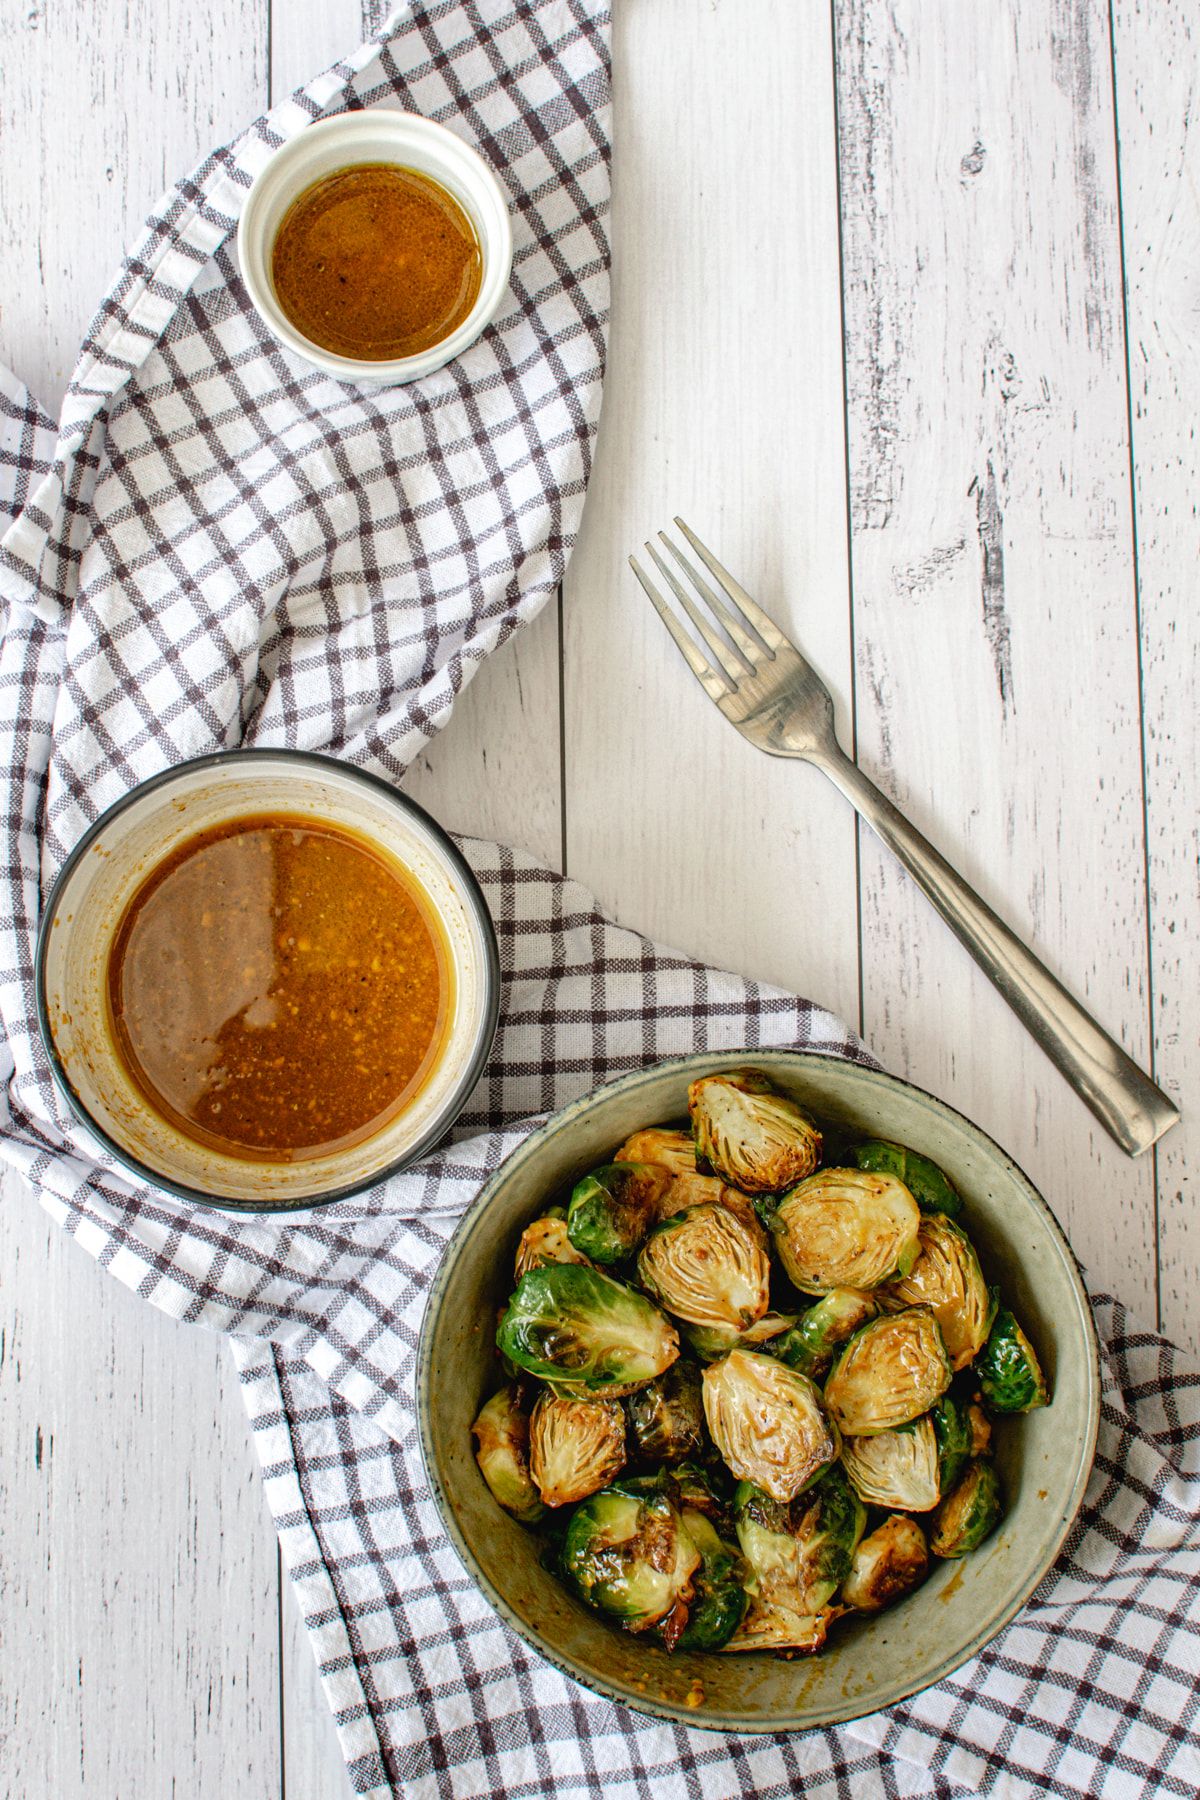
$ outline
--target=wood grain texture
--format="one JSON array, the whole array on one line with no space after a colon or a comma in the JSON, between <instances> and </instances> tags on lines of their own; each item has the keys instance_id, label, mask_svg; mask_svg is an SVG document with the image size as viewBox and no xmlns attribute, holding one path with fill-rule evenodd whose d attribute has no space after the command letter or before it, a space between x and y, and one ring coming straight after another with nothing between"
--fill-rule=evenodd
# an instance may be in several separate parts
<instances>
[{"instance_id":1,"label":"wood grain texture","mask_svg":"<svg viewBox=\"0 0 1200 1800\"><path fill-rule=\"evenodd\" d=\"M847 721L850 668L835 168L828 8L809 0L784 9L767 0L702 9L685 0L615 9L614 303L609 376L583 535L565 582L565 762L568 864L618 918L668 944L802 991L854 1018L859 1004L854 832L851 814L814 771L765 759L738 738L698 689L627 567L626 556L679 511L768 608L793 629L829 680Z\"/></svg>"},{"instance_id":2,"label":"wood grain texture","mask_svg":"<svg viewBox=\"0 0 1200 1800\"><path fill-rule=\"evenodd\" d=\"M1114 63L1119 129L1140 602L1145 725L1147 842L1156 1070L1158 1078L1185 1106L1184 1122L1157 1145L1161 1324L1168 1334L1200 1350L1200 1246L1196 1230L1200 1128L1194 1111L1200 1096L1200 792L1200 734L1194 697L1200 680L1200 629L1194 576L1200 559L1200 458L1195 421L1200 378L1200 200L1195 173L1200 152L1200 23L1190 10L1152 6L1145 0L1119 0L1114 9Z\"/></svg>"},{"instance_id":3,"label":"wood grain texture","mask_svg":"<svg viewBox=\"0 0 1200 1800\"><path fill-rule=\"evenodd\" d=\"M1139 1060L1149 1060L1149 1009L1137 645L1126 424L1121 284L1107 12L1099 0L963 8L887 0L845 0L839 9L838 66L859 761ZM863 833L862 884L865 1034L882 1059L978 1119L1025 1165L1063 1221L1091 1275L1153 1318L1155 1283L1153 1164L1128 1162L1035 1049L1007 1008L884 851Z\"/></svg>"}]
</instances>

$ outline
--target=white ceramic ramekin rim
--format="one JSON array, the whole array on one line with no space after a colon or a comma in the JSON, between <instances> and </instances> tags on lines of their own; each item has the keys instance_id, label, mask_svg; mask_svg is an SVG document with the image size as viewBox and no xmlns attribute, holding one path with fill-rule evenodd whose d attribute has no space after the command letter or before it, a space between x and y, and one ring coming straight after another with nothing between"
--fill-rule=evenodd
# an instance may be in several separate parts
<instances>
[{"instance_id":1,"label":"white ceramic ramekin rim","mask_svg":"<svg viewBox=\"0 0 1200 1800\"><path fill-rule=\"evenodd\" d=\"M72 849L51 889L41 915L35 959L35 1002L39 1031L56 1084L76 1119L122 1166L143 1181L192 1204L237 1215L264 1216L323 1208L382 1184L427 1153L448 1133L482 1074L493 1045L499 1015L500 965L495 928L476 877L449 835L421 806L385 781L367 771L314 752L267 748L218 752L176 764L132 788L103 812ZM248 1198L212 1191L180 1179L142 1159L101 1120L82 1097L56 1040L51 1018L56 1006L47 977L52 931L83 863L95 852L102 852L104 835L119 817L157 793L167 797L172 787L210 771L217 775L273 765L293 766L315 776L358 785L408 821L427 839L458 889L464 910L470 917L478 960L471 970L479 995L473 1042L434 1116L397 1156L360 1177L303 1194Z\"/></svg>"},{"instance_id":2,"label":"white ceramic ramekin rim","mask_svg":"<svg viewBox=\"0 0 1200 1800\"><path fill-rule=\"evenodd\" d=\"M310 125L281 145L257 173L245 200L237 234L238 255L246 290L263 324L284 347L314 367L347 383L386 386L409 382L439 370L474 343L497 314L508 290L514 248L509 204L496 174L472 147L446 127L418 115L383 106L344 113ZM456 198L470 217L480 243L483 265L480 293L469 315L452 335L414 356L383 361L343 357L320 348L296 329L277 302L271 274L271 257L276 234L289 207L307 188L340 168L375 161L413 168L437 181Z\"/></svg>"}]
</instances>

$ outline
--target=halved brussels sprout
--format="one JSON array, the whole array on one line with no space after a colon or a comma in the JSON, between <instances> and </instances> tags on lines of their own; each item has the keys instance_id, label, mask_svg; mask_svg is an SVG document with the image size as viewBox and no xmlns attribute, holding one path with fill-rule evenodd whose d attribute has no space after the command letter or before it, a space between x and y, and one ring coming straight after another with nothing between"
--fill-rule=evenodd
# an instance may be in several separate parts
<instances>
[{"instance_id":1,"label":"halved brussels sprout","mask_svg":"<svg viewBox=\"0 0 1200 1800\"><path fill-rule=\"evenodd\" d=\"M780 1192L811 1172L818 1165L822 1138L815 1125L795 1102L775 1092L768 1080L758 1071L747 1069L726 1072L698 1079L689 1087L689 1108L697 1152L719 1176L746 1194Z\"/></svg>"},{"instance_id":2,"label":"halved brussels sprout","mask_svg":"<svg viewBox=\"0 0 1200 1800\"><path fill-rule=\"evenodd\" d=\"M699 1511L686 1508L682 1514L683 1525L700 1554L701 1564L693 1578L694 1597L689 1607L687 1623L677 1641L680 1649L712 1651L722 1648L741 1622L747 1608L748 1598L742 1583L742 1560L737 1551L723 1541L709 1519Z\"/></svg>"},{"instance_id":3,"label":"halved brussels sprout","mask_svg":"<svg viewBox=\"0 0 1200 1800\"><path fill-rule=\"evenodd\" d=\"M765 1251L741 1222L722 1206L709 1203L688 1209L663 1221L653 1229L637 1259L640 1283L671 1313L693 1324L744 1331L768 1310L770 1267Z\"/></svg>"},{"instance_id":4,"label":"halved brussels sprout","mask_svg":"<svg viewBox=\"0 0 1200 1800\"><path fill-rule=\"evenodd\" d=\"M520 1404L517 1387L510 1383L492 1397L481 1410L472 1427L477 1444L476 1459L488 1487L498 1504L522 1523L535 1524L546 1510L531 1477L529 1458L530 1419Z\"/></svg>"},{"instance_id":5,"label":"halved brussels sprout","mask_svg":"<svg viewBox=\"0 0 1200 1800\"><path fill-rule=\"evenodd\" d=\"M948 1387L952 1372L937 1323L928 1308L911 1308L873 1320L858 1331L841 1353L825 1386L825 1401L839 1429L847 1436L866 1436L907 1423L927 1411Z\"/></svg>"},{"instance_id":6,"label":"halved brussels sprout","mask_svg":"<svg viewBox=\"0 0 1200 1800\"><path fill-rule=\"evenodd\" d=\"M1001 1306L997 1312L985 1345L976 1360L975 1367L984 1401L992 1412L1001 1414L1022 1413L1049 1404L1049 1390L1035 1352L1011 1311Z\"/></svg>"},{"instance_id":7,"label":"halved brussels sprout","mask_svg":"<svg viewBox=\"0 0 1200 1800\"><path fill-rule=\"evenodd\" d=\"M843 1586L842 1597L847 1606L866 1612L879 1611L911 1592L926 1578L929 1564L928 1550L924 1533L914 1519L892 1514L858 1544L849 1574Z\"/></svg>"},{"instance_id":8,"label":"halved brussels sprout","mask_svg":"<svg viewBox=\"0 0 1200 1800\"><path fill-rule=\"evenodd\" d=\"M796 1315L784 1315L768 1312L742 1332L728 1327L709 1327L681 1321L681 1329L691 1347L703 1362L712 1362L728 1354L730 1350L740 1348L754 1348L772 1341L796 1324Z\"/></svg>"},{"instance_id":9,"label":"halved brussels sprout","mask_svg":"<svg viewBox=\"0 0 1200 1800\"><path fill-rule=\"evenodd\" d=\"M764 1250L767 1246L767 1237L750 1197L729 1186L718 1177L696 1173L676 1176L660 1203L659 1218L665 1220L691 1207L708 1203L718 1204L733 1215Z\"/></svg>"},{"instance_id":10,"label":"halved brussels sprout","mask_svg":"<svg viewBox=\"0 0 1200 1800\"><path fill-rule=\"evenodd\" d=\"M927 1415L905 1425L864 1437L843 1438L842 1464L861 1500L885 1508L897 1508L913 1512L931 1511L940 1499L938 1445L933 1424Z\"/></svg>"},{"instance_id":11,"label":"halved brussels sprout","mask_svg":"<svg viewBox=\"0 0 1200 1800\"><path fill-rule=\"evenodd\" d=\"M800 1291L821 1295L839 1287L871 1290L910 1270L918 1255L921 1214L907 1188L890 1176L851 1169L824 1169L801 1182L782 1198L770 1221L778 1252L789 1278Z\"/></svg>"},{"instance_id":12,"label":"halved brussels sprout","mask_svg":"<svg viewBox=\"0 0 1200 1800\"><path fill-rule=\"evenodd\" d=\"M695 1364L680 1358L663 1374L630 1396L625 1403L636 1451L641 1461L656 1464L675 1464L695 1455L701 1448L704 1436L704 1420L700 1372Z\"/></svg>"},{"instance_id":13,"label":"halved brussels sprout","mask_svg":"<svg viewBox=\"0 0 1200 1800\"><path fill-rule=\"evenodd\" d=\"M818 1478L823 1469L836 1460L840 1447L837 1430L828 1417L818 1389L811 1381L762 1353L735 1350L705 1370L703 1380L705 1412L711 1437L728 1467L740 1479L752 1482L778 1501L787 1502Z\"/></svg>"},{"instance_id":14,"label":"halved brussels sprout","mask_svg":"<svg viewBox=\"0 0 1200 1800\"><path fill-rule=\"evenodd\" d=\"M576 1503L610 1483L625 1465L625 1415L619 1400L568 1399L544 1390L534 1406L529 1425L530 1470L543 1502L551 1508Z\"/></svg>"},{"instance_id":15,"label":"halved brussels sprout","mask_svg":"<svg viewBox=\"0 0 1200 1800\"><path fill-rule=\"evenodd\" d=\"M721 1649L727 1653L760 1651L765 1652L814 1654L825 1645L829 1626L847 1610L841 1607L829 1607L816 1614L808 1613L798 1606L786 1589L767 1598L751 1596L743 1622Z\"/></svg>"},{"instance_id":16,"label":"halved brussels sprout","mask_svg":"<svg viewBox=\"0 0 1200 1800\"><path fill-rule=\"evenodd\" d=\"M940 1490L943 1495L950 1492L969 1456L975 1452L972 1425L968 1409L954 1392L947 1392L938 1399L930 1410L929 1417L937 1440L939 1481Z\"/></svg>"},{"instance_id":17,"label":"halved brussels sprout","mask_svg":"<svg viewBox=\"0 0 1200 1800\"><path fill-rule=\"evenodd\" d=\"M570 1243L565 1216L559 1209L535 1220L525 1228L518 1245L515 1262L515 1279L519 1281L522 1275L532 1269L556 1264L585 1265L589 1260Z\"/></svg>"},{"instance_id":18,"label":"halved brussels sprout","mask_svg":"<svg viewBox=\"0 0 1200 1800\"><path fill-rule=\"evenodd\" d=\"M970 1433L970 1442L969 1449L971 1455L981 1455L989 1452L992 1435L992 1426L983 1409L976 1401L971 1401L966 1410Z\"/></svg>"},{"instance_id":19,"label":"halved brussels sprout","mask_svg":"<svg viewBox=\"0 0 1200 1800\"><path fill-rule=\"evenodd\" d=\"M921 1218L919 1233L920 1251L909 1272L889 1284L889 1294L907 1306L926 1305L935 1313L954 1370L960 1370L973 1360L986 1342L994 1309L994 1298L986 1283L975 1251L962 1229L943 1214L929 1213Z\"/></svg>"},{"instance_id":20,"label":"halved brussels sprout","mask_svg":"<svg viewBox=\"0 0 1200 1800\"><path fill-rule=\"evenodd\" d=\"M498 1349L516 1366L571 1393L616 1398L634 1391L670 1368L679 1353L678 1335L664 1314L640 1293L593 1267L556 1265L529 1271L520 1280L496 1333Z\"/></svg>"},{"instance_id":21,"label":"halved brussels sprout","mask_svg":"<svg viewBox=\"0 0 1200 1800\"><path fill-rule=\"evenodd\" d=\"M850 1569L853 1552L865 1528L866 1512L841 1468L834 1464L802 1499L783 1506L747 1481L740 1484L735 1499L736 1532L750 1572L747 1583L751 1592L761 1599L776 1599L786 1591L797 1608L811 1614L827 1605Z\"/></svg>"},{"instance_id":22,"label":"halved brussels sprout","mask_svg":"<svg viewBox=\"0 0 1200 1800\"><path fill-rule=\"evenodd\" d=\"M978 1547L999 1521L1003 1508L999 1479L993 1463L985 1458L976 1458L969 1461L955 1486L942 1502L933 1518L930 1546L934 1554L943 1559L955 1559L966 1555Z\"/></svg>"},{"instance_id":23,"label":"halved brussels sprout","mask_svg":"<svg viewBox=\"0 0 1200 1800\"><path fill-rule=\"evenodd\" d=\"M562 1552L562 1572L584 1602L635 1633L657 1625L670 1649L687 1623L687 1604L693 1595L692 1580L700 1564L700 1555L677 1510L659 1483L652 1480L632 1480L607 1487L584 1501L571 1516Z\"/></svg>"},{"instance_id":24,"label":"halved brussels sprout","mask_svg":"<svg viewBox=\"0 0 1200 1800\"><path fill-rule=\"evenodd\" d=\"M614 1161L620 1163L650 1164L667 1168L675 1175L695 1175L697 1171L695 1144L690 1132L676 1129L660 1128L648 1128L633 1133L618 1149Z\"/></svg>"},{"instance_id":25,"label":"halved brussels sprout","mask_svg":"<svg viewBox=\"0 0 1200 1800\"><path fill-rule=\"evenodd\" d=\"M730 1522L730 1476L722 1464L715 1463L707 1468L690 1461L670 1467L668 1488L679 1508L700 1512L722 1532Z\"/></svg>"},{"instance_id":26,"label":"halved brussels sprout","mask_svg":"<svg viewBox=\"0 0 1200 1800\"><path fill-rule=\"evenodd\" d=\"M769 1353L797 1371L814 1379L820 1379L831 1364L835 1351L865 1323L877 1315L879 1308L873 1296L856 1289L839 1287L831 1290L804 1313L789 1330L771 1339Z\"/></svg>"},{"instance_id":27,"label":"halved brussels sprout","mask_svg":"<svg viewBox=\"0 0 1200 1800\"><path fill-rule=\"evenodd\" d=\"M939 1213L956 1218L962 1209L962 1199L949 1179L936 1163L903 1145L883 1140L871 1140L853 1147L849 1159L860 1169L892 1175L908 1188L923 1213Z\"/></svg>"},{"instance_id":28,"label":"halved brussels sprout","mask_svg":"<svg viewBox=\"0 0 1200 1800\"><path fill-rule=\"evenodd\" d=\"M567 1229L571 1245L594 1263L608 1265L618 1262L637 1251L658 1214L659 1202L672 1184L673 1176L661 1166L617 1162L601 1166L582 1178L573 1190L567 1216Z\"/></svg>"}]
</instances>

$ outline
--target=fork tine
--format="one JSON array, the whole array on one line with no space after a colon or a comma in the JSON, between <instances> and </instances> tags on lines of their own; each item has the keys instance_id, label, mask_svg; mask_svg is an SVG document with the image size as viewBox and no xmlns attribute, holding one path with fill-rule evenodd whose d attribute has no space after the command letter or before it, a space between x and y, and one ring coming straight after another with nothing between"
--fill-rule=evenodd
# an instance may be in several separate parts
<instances>
[{"instance_id":1,"label":"fork tine","mask_svg":"<svg viewBox=\"0 0 1200 1800\"><path fill-rule=\"evenodd\" d=\"M727 697L731 690L727 682L705 659L634 557L630 555L629 563L640 584L668 630L692 672L700 682L711 700L718 703Z\"/></svg>"},{"instance_id":2,"label":"fork tine","mask_svg":"<svg viewBox=\"0 0 1200 1800\"><path fill-rule=\"evenodd\" d=\"M675 523L733 602L738 606L753 628L771 650L795 649L771 619L698 538L677 514Z\"/></svg>"},{"instance_id":3,"label":"fork tine","mask_svg":"<svg viewBox=\"0 0 1200 1800\"><path fill-rule=\"evenodd\" d=\"M735 685L740 677L754 674L753 665L747 665L744 658L729 649L721 640L652 543L647 542L645 547L661 574L669 585L714 659L718 662L730 683Z\"/></svg>"},{"instance_id":4,"label":"fork tine","mask_svg":"<svg viewBox=\"0 0 1200 1800\"><path fill-rule=\"evenodd\" d=\"M751 638L734 614L712 587L665 533L659 532L659 537L696 589L702 596L739 651L748 673L756 673L758 660L764 652L773 661L775 653L770 647Z\"/></svg>"}]
</instances>

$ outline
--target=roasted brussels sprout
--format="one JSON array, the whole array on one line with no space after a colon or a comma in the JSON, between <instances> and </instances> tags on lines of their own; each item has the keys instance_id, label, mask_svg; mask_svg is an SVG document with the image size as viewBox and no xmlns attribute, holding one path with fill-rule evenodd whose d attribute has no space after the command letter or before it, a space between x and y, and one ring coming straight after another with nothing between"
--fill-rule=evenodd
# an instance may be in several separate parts
<instances>
[{"instance_id":1,"label":"roasted brussels sprout","mask_svg":"<svg viewBox=\"0 0 1200 1800\"><path fill-rule=\"evenodd\" d=\"M846 1436L866 1436L907 1423L928 1410L950 1384L951 1370L939 1328L928 1308L910 1308L898 1313L882 1316L862 1327L842 1350L825 1386L825 1401L837 1426Z\"/></svg>"},{"instance_id":2,"label":"roasted brussels sprout","mask_svg":"<svg viewBox=\"0 0 1200 1800\"><path fill-rule=\"evenodd\" d=\"M668 1485L671 1495L680 1509L700 1512L723 1532L730 1523L732 1491L728 1474L721 1463L705 1467L690 1461L670 1467Z\"/></svg>"},{"instance_id":3,"label":"roasted brussels sprout","mask_svg":"<svg viewBox=\"0 0 1200 1800\"><path fill-rule=\"evenodd\" d=\"M960 1370L975 1358L987 1340L994 1307L994 1298L986 1283L975 1250L961 1228L943 1214L929 1213L922 1217L919 1230L920 1251L910 1271L889 1284L888 1293L906 1306L926 1305L934 1312L954 1370Z\"/></svg>"},{"instance_id":4,"label":"roasted brussels sprout","mask_svg":"<svg viewBox=\"0 0 1200 1800\"><path fill-rule=\"evenodd\" d=\"M667 1311L693 1324L743 1331L757 1321L768 1309L770 1268L766 1252L741 1222L723 1206L710 1203L690 1208L663 1221L651 1231L637 1261L641 1284Z\"/></svg>"},{"instance_id":5,"label":"roasted brussels sprout","mask_svg":"<svg viewBox=\"0 0 1200 1800\"><path fill-rule=\"evenodd\" d=\"M556 1265L528 1271L520 1280L498 1329L497 1344L502 1354L525 1372L567 1388L577 1397L592 1395L616 1398L635 1390L667 1370L679 1355L678 1335L663 1313L641 1294L591 1266Z\"/></svg>"},{"instance_id":6,"label":"roasted brussels sprout","mask_svg":"<svg viewBox=\"0 0 1200 1800\"><path fill-rule=\"evenodd\" d=\"M800 1499L783 1506L750 1483L740 1483L735 1498L736 1531L749 1571L747 1585L752 1593L761 1599L776 1599L786 1591L796 1606L811 1615L826 1607L849 1570L853 1552L865 1528L866 1512L841 1468L835 1465Z\"/></svg>"},{"instance_id":7,"label":"roasted brussels sprout","mask_svg":"<svg viewBox=\"0 0 1200 1800\"><path fill-rule=\"evenodd\" d=\"M866 1437L843 1437L842 1461L847 1475L861 1500L877 1506L916 1512L932 1511L940 1499L938 1445L934 1428L928 1417Z\"/></svg>"},{"instance_id":8,"label":"roasted brussels sprout","mask_svg":"<svg viewBox=\"0 0 1200 1800\"><path fill-rule=\"evenodd\" d=\"M940 1213L953 1218L961 1212L962 1202L958 1192L943 1171L931 1160L902 1145L883 1140L870 1140L851 1149L849 1158L859 1169L892 1175L907 1187L923 1213Z\"/></svg>"},{"instance_id":9,"label":"roasted brussels sprout","mask_svg":"<svg viewBox=\"0 0 1200 1800\"><path fill-rule=\"evenodd\" d=\"M534 1220L524 1231L519 1242L515 1262L515 1280L532 1269L557 1264L585 1265L589 1260L570 1244L565 1216L560 1210Z\"/></svg>"},{"instance_id":10,"label":"roasted brussels sprout","mask_svg":"<svg viewBox=\"0 0 1200 1800\"><path fill-rule=\"evenodd\" d=\"M954 1485L963 1466L976 1449L969 1410L955 1392L946 1392L930 1408L929 1417L937 1440L939 1485L941 1494L948 1494Z\"/></svg>"},{"instance_id":11,"label":"roasted brussels sprout","mask_svg":"<svg viewBox=\"0 0 1200 1800\"><path fill-rule=\"evenodd\" d=\"M659 1202L674 1180L662 1166L617 1162L596 1168L574 1187L567 1216L567 1229L571 1245L594 1263L611 1266L635 1253L658 1215Z\"/></svg>"},{"instance_id":12,"label":"roasted brussels sprout","mask_svg":"<svg viewBox=\"0 0 1200 1800\"><path fill-rule=\"evenodd\" d=\"M634 1445L640 1461L657 1465L679 1463L695 1455L703 1445L704 1419L700 1372L694 1363L680 1358L663 1374L630 1396L625 1403Z\"/></svg>"},{"instance_id":13,"label":"roasted brussels sprout","mask_svg":"<svg viewBox=\"0 0 1200 1800\"><path fill-rule=\"evenodd\" d=\"M710 1434L729 1469L740 1479L752 1482L777 1501L788 1502L807 1487L839 1456L838 1431L827 1415L819 1390L811 1381L764 1354L737 1349L705 1370L703 1378L704 1406Z\"/></svg>"},{"instance_id":14,"label":"roasted brussels sprout","mask_svg":"<svg viewBox=\"0 0 1200 1800\"><path fill-rule=\"evenodd\" d=\"M824 1169L801 1182L781 1199L770 1222L779 1256L791 1281L801 1291L820 1295L839 1287L871 1290L910 1270L918 1255L921 1214L908 1190L893 1177L852 1169Z\"/></svg>"},{"instance_id":15,"label":"roasted brussels sprout","mask_svg":"<svg viewBox=\"0 0 1200 1800\"><path fill-rule=\"evenodd\" d=\"M681 1320L683 1334L696 1354L705 1362L715 1361L737 1348L754 1348L767 1344L788 1331L796 1322L795 1315L784 1315L768 1312L752 1325L741 1331L719 1326L701 1326Z\"/></svg>"},{"instance_id":16,"label":"roasted brussels sprout","mask_svg":"<svg viewBox=\"0 0 1200 1800\"><path fill-rule=\"evenodd\" d=\"M700 1564L700 1555L676 1509L660 1484L652 1480L631 1480L608 1487L586 1499L571 1516L562 1552L563 1574L584 1602L609 1616L634 1633L656 1625L670 1649L687 1623L687 1604L693 1595L692 1580Z\"/></svg>"},{"instance_id":17,"label":"roasted brussels sprout","mask_svg":"<svg viewBox=\"0 0 1200 1800\"><path fill-rule=\"evenodd\" d=\"M711 1651L721 1649L740 1624L747 1607L747 1596L742 1581L742 1560L737 1551L723 1541L707 1516L697 1510L685 1509L682 1513L683 1526L700 1554L700 1566L693 1576L694 1596L688 1609L687 1623L677 1641L680 1649Z\"/></svg>"},{"instance_id":18,"label":"roasted brussels sprout","mask_svg":"<svg viewBox=\"0 0 1200 1800\"><path fill-rule=\"evenodd\" d=\"M1000 1520L1003 1508L999 1479L994 1464L986 1458L974 1458L968 1462L954 1487L941 1503L933 1517L930 1547L935 1555L945 1560L964 1556L976 1549Z\"/></svg>"},{"instance_id":19,"label":"roasted brussels sprout","mask_svg":"<svg viewBox=\"0 0 1200 1800\"><path fill-rule=\"evenodd\" d=\"M796 1605L793 1597L784 1590L769 1600L751 1595L745 1617L738 1629L722 1648L726 1652L773 1652L787 1658L793 1654L815 1654L825 1647L829 1626L847 1610L841 1607L830 1607L817 1614L808 1614Z\"/></svg>"},{"instance_id":20,"label":"roasted brussels sprout","mask_svg":"<svg viewBox=\"0 0 1200 1800\"><path fill-rule=\"evenodd\" d=\"M534 1405L529 1428L530 1470L543 1502L551 1508L578 1502L611 1482L625 1466L625 1416L620 1401L597 1399L569 1399L545 1390Z\"/></svg>"},{"instance_id":21,"label":"roasted brussels sprout","mask_svg":"<svg viewBox=\"0 0 1200 1800\"><path fill-rule=\"evenodd\" d=\"M797 1103L775 1092L763 1074L753 1070L734 1070L696 1080L689 1088L689 1110L698 1155L723 1179L746 1194L780 1192L810 1173L818 1164L822 1136Z\"/></svg>"},{"instance_id":22,"label":"roasted brussels sprout","mask_svg":"<svg viewBox=\"0 0 1200 1800\"><path fill-rule=\"evenodd\" d=\"M833 1289L799 1317L791 1328L770 1340L768 1352L798 1372L819 1380L831 1365L835 1351L865 1323L877 1315L879 1308L873 1297L856 1289L839 1287Z\"/></svg>"},{"instance_id":23,"label":"roasted brussels sprout","mask_svg":"<svg viewBox=\"0 0 1200 1800\"><path fill-rule=\"evenodd\" d=\"M664 1128L647 1128L634 1133L619 1147L614 1160L619 1163L648 1164L668 1168L673 1175L697 1174L695 1143L689 1131Z\"/></svg>"},{"instance_id":24,"label":"roasted brussels sprout","mask_svg":"<svg viewBox=\"0 0 1200 1800\"><path fill-rule=\"evenodd\" d=\"M476 1459L488 1487L497 1503L522 1523L534 1524L543 1516L544 1506L531 1476L529 1458L530 1419L520 1404L516 1385L509 1384L492 1397L481 1410L472 1427L477 1446Z\"/></svg>"},{"instance_id":25,"label":"roasted brussels sprout","mask_svg":"<svg viewBox=\"0 0 1200 1800\"><path fill-rule=\"evenodd\" d=\"M985 1404L993 1413L1006 1414L1027 1412L1049 1404L1049 1391L1035 1352L1010 1310L1000 1307L997 1312L985 1345L976 1360L975 1369Z\"/></svg>"},{"instance_id":26,"label":"roasted brussels sprout","mask_svg":"<svg viewBox=\"0 0 1200 1800\"><path fill-rule=\"evenodd\" d=\"M916 1520L894 1513L862 1540L855 1551L850 1572L843 1586L842 1597L847 1606L866 1612L878 1612L915 1589L927 1576L929 1561L925 1536Z\"/></svg>"},{"instance_id":27,"label":"roasted brussels sprout","mask_svg":"<svg viewBox=\"0 0 1200 1800\"><path fill-rule=\"evenodd\" d=\"M983 1408L973 1400L966 1409L970 1433L970 1455L985 1455L990 1449L992 1433L992 1426Z\"/></svg>"},{"instance_id":28,"label":"roasted brussels sprout","mask_svg":"<svg viewBox=\"0 0 1200 1800\"><path fill-rule=\"evenodd\" d=\"M755 1204L750 1197L727 1185L719 1177L699 1174L677 1175L660 1203L659 1216L665 1220L691 1207L707 1203L718 1204L736 1217L758 1245L766 1251L768 1239L755 1210Z\"/></svg>"}]
</instances>

